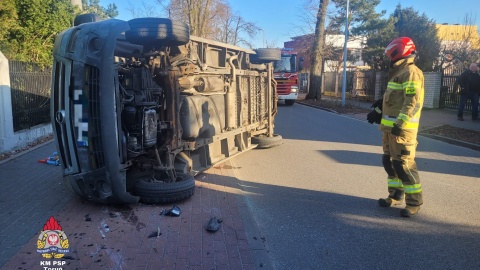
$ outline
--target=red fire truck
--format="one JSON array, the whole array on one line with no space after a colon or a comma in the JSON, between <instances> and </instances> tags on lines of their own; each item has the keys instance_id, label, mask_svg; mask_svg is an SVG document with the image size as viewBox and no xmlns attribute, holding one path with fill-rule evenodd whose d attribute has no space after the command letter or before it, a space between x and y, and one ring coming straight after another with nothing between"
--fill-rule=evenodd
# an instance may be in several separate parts
<instances>
[{"instance_id":1,"label":"red fire truck","mask_svg":"<svg viewBox=\"0 0 480 270\"><path fill-rule=\"evenodd\" d=\"M281 51L281 59L274 62L274 77L277 84L277 88L278 100L284 100L286 105L293 105L298 97L298 71L301 70L301 59L297 66L297 53L291 48L283 48Z\"/></svg>"}]
</instances>

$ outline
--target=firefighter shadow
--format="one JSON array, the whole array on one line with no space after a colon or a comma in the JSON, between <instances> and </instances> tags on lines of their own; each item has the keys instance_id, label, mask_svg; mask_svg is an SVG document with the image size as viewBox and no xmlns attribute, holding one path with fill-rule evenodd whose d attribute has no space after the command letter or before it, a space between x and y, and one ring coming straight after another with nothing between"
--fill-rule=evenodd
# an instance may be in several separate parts
<instances>
[{"instance_id":1,"label":"firefighter shadow","mask_svg":"<svg viewBox=\"0 0 480 270\"><path fill-rule=\"evenodd\" d=\"M285 269L345 268L378 269L381 265L388 266L409 266L417 269L430 268L444 269L458 266L451 265L452 261L448 254L455 254L455 261L461 262L462 267L480 266L469 256L477 256L478 248L476 244L480 238L480 230L478 226L469 225L451 224L441 217L422 215L410 219L400 218L398 208L379 208L376 200L357 196L259 183L257 179L232 179L226 183L234 187L238 184L244 192L244 198L260 230L261 237L266 239L265 244L273 262L280 265ZM423 259L413 261L409 259L411 254ZM300 259L306 257L310 260Z\"/></svg>"},{"instance_id":2,"label":"firefighter shadow","mask_svg":"<svg viewBox=\"0 0 480 270\"><path fill-rule=\"evenodd\" d=\"M428 172L444 174L457 175L472 177L478 177L480 174L480 167L475 163L460 162L456 161L422 158L417 156L415 159L418 170ZM363 152L344 150L319 150L320 153L340 163L371 166L382 166L381 159L382 161L382 154L369 153Z\"/></svg>"}]
</instances>

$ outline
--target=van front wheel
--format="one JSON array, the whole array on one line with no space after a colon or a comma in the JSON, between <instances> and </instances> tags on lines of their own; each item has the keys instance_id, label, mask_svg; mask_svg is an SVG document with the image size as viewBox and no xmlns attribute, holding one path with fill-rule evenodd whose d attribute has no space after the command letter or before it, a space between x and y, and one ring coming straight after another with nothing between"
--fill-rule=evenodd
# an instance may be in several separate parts
<instances>
[{"instance_id":1,"label":"van front wheel","mask_svg":"<svg viewBox=\"0 0 480 270\"><path fill-rule=\"evenodd\" d=\"M135 185L135 195L140 196L140 202L148 204L166 204L184 200L190 197L194 194L195 184L194 177L188 174L181 173L177 173L177 179L175 182L171 182L151 181L147 179L138 179Z\"/></svg>"}]
</instances>

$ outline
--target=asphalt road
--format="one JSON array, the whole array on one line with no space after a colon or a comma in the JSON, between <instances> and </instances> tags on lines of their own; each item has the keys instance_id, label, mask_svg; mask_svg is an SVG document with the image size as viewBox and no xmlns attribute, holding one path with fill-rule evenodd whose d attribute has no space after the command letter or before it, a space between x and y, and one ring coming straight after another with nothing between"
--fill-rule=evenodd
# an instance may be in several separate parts
<instances>
[{"instance_id":1,"label":"asphalt road","mask_svg":"<svg viewBox=\"0 0 480 270\"><path fill-rule=\"evenodd\" d=\"M411 218L403 218L398 215L402 207L380 208L377 204L378 198L387 196L386 175L381 165L381 137L377 127L358 120L297 104L293 106L280 106L278 115L275 120L275 132L283 136L283 144L275 148L260 150L255 149L235 158L231 161L244 191L246 200L262 235L274 268L281 269L480 269L480 152L419 136L417 160L424 192L424 204L418 216Z\"/></svg>"}]
</instances>

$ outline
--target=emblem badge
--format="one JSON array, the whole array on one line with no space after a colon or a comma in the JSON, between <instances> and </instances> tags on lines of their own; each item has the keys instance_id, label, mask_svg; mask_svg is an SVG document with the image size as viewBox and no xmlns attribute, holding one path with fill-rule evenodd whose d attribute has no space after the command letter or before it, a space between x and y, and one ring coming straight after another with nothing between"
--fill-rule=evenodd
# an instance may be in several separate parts
<instances>
[{"instance_id":1,"label":"emblem badge","mask_svg":"<svg viewBox=\"0 0 480 270\"><path fill-rule=\"evenodd\" d=\"M46 223L41 231L37 241L37 252L41 254L45 258L51 259L53 258L57 259L62 258L65 254L69 252L69 243L67 237L62 228L55 218L52 216Z\"/></svg>"}]
</instances>

